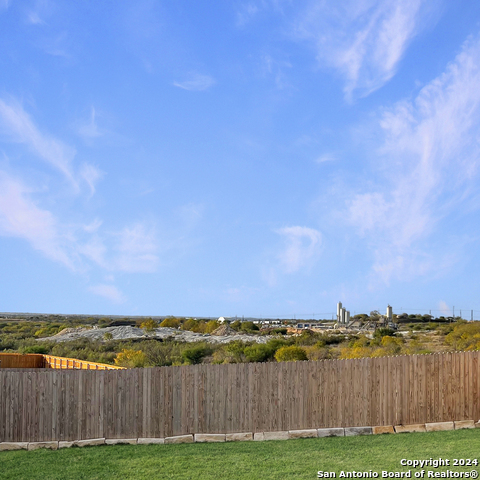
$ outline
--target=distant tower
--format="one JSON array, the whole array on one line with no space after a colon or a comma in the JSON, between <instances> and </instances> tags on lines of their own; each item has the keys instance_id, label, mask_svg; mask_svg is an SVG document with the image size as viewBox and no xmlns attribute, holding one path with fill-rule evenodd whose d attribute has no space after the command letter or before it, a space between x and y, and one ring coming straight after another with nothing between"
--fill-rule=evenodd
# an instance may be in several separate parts
<instances>
[{"instance_id":1,"label":"distant tower","mask_svg":"<svg viewBox=\"0 0 480 480\"><path fill-rule=\"evenodd\" d=\"M386 316L389 322L392 322L393 318L393 311L391 306L389 304L387 307Z\"/></svg>"},{"instance_id":2,"label":"distant tower","mask_svg":"<svg viewBox=\"0 0 480 480\"><path fill-rule=\"evenodd\" d=\"M340 325L346 325L349 323L350 319L350 311L345 311L347 310L343 307L341 302L337 302L337 324Z\"/></svg>"}]
</instances>

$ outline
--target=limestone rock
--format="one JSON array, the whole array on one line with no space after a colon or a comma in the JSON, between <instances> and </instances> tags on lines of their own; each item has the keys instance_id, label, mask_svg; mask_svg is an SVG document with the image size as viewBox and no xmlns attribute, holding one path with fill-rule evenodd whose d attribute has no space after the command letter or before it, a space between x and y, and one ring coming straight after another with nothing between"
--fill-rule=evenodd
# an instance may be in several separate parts
<instances>
[{"instance_id":1,"label":"limestone rock","mask_svg":"<svg viewBox=\"0 0 480 480\"><path fill-rule=\"evenodd\" d=\"M317 433L317 429L305 429L303 430L289 430L288 435L289 439L308 438L315 438L318 436Z\"/></svg>"},{"instance_id":2,"label":"limestone rock","mask_svg":"<svg viewBox=\"0 0 480 480\"><path fill-rule=\"evenodd\" d=\"M367 435L371 435L372 433L372 427L346 427L345 430L345 436L352 436Z\"/></svg>"},{"instance_id":3,"label":"limestone rock","mask_svg":"<svg viewBox=\"0 0 480 480\"><path fill-rule=\"evenodd\" d=\"M187 435L182 435L178 436L166 437L164 443L167 444L174 444L189 443L193 443L193 436L194 435L191 434Z\"/></svg>"},{"instance_id":4,"label":"limestone rock","mask_svg":"<svg viewBox=\"0 0 480 480\"><path fill-rule=\"evenodd\" d=\"M1 442L0 445L0 451L19 450L24 449L28 449L28 442Z\"/></svg>"},{"instance_id":5,"label":"limestone rock","mask_svg":"<svg viewBox=\"0 0 480 480\"><path fill-rule=\"evenodd\" d=\"M372 427L372 433L375 434L386 434L395 433L394 431L394 427L392 426L375 426L377 427Z\"/></svg>"},{"instance_id":6,"label":"limestone rock","mask_svg":"<svg viewBox=\"0 0 480 480\"><path fill-rule=\"evenodd\" d=\"M226 435L224 434L195 434L194 437L194 441L198 443L208 443L221 442L225 442L226 440Z\"/></svg>"},{"instance_id":7,"label":"limestone rock","mask_svg":"<svg viewBox=\"0 0 480 480\"><path fill-rule=\"evenodd\" d=\"M327 437L344 436L345 434L344 428L320 428L322 429L317 429L317 436L320 437Z\"/></svg>"},{"instance_id":8,"label":"limestone rock","mask_svg":"<svg viewBox=\"0 0 480 480\"><path fill-rule=\"evenodd\" d=\"M105 438L98 438L94 439L90 439L78 440L74 442L74 445L80 447L91 446L104 445L105 443Z\"/></svg>"},{"instance_id":9,"label":"limestone rock","mask_svg":"<svg viewBox=\"0 0 480 480\"><path fill-rule=\"evenodd\" d=\"M394 427L396 433L401 433L422 432L426 432L425 424L414 424L410 425L399 425Z\"/></svg>"},{"instance_id":10,"label":"limestone rock","mask_svg":"<svg viewBox=\"0 0 480 480\"><path fill-rule=\"evenodd\" d=\"M246 432L242 433L232 433L226 434L226 440L227 442L234 441L252 441L253 439L253 434L250 432Z\"/></svg>"},{"instance_id":11,"label":"limestone rock","mask_svg":"<svg viewBox=\"0 0 480 480\"><path fill-rule=\"evenodd\" d=\"M286 440L289 438L288 433L288 431L280 431L276 432L263 432L264 436L264 440Z\"/></svg>"},{"instance_id":12,"label":"limestone rock","mask_svg":"<svg viewBox=\"0 0 480 480\"><path fill-rule=\"evenodd\" d=\"M455 429L464 429L475 428L475 424L474 420L465 420L461 421L455 421L454 424Z\"/></svg>"},{"instance_id":13,"label":"limestone rock","mask_svg":"<svg viewBox=\"0 0 480 480\"><path fill-rule=\"evenodd\" d=\"M144 437L146 438L138 438L137 443L138 444L146 445L147 444L163 444L165 443L165 439L163 438L150 438Z\"/></svg>"},{"instance_id":14,"label":"limestone rock","mask_svg":"<svg viewBox=\"0 0 480 480\"><path fill-rule=\"evenodd\" d=\"M128 444L132 445L137 444L137 440L136 438L134 439L106 439L105 442L106 445L113 445L124 444Z\"/></svg>"},{"instance_id":15,"label":"limestone rock","mask_svg":"<svg viewBox=\"0 0 480 480\"><path fill-rule=\"evenodd\" d=\"M425 426L427 432L435 431L439 431L454 430L454 423L453 421L451 422L444 422L426 423Z\"/></svg>"},{"instance_id":16,"label":"limestone rock","mask_svg":"<svg viewBox=\"0 0 480 480\"><path fill-rule=\"evenodd\" d=\"M27 449L30 451L44 448L53 450L57 450L59 445L58 446L58 441L47 441L45 442L29 442L28 445Z\"/></svg>"}]
</instances>

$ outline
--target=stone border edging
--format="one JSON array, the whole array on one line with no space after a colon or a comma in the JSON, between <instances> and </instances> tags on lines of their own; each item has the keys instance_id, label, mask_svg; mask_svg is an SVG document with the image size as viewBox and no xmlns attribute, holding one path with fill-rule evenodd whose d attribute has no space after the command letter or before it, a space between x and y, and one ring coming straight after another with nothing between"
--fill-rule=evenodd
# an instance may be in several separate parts
<instances>
[{"instance_id":1,"label":"stone border edging","mask_svg":"<svg viewBox=\"0 0 480 480\"><path fill-rule=\"evenodd\" d=\"M342 436L351 436L385 434L441 431L480 428L480 421L468 420L440 422L418 424L389 426L325 428L267 432L247 432L220 434L216 433L212 434L191 434L161 438L150 438L112 439L100 438L71 441L16 442L0 442L0 451L23 450L33 451L42 448L55 450L65 448L104 445L117 445L122 444L137 445L160 444L203 443L210 443L240 441L256 441L283 440L303 438L318 438Z\"/></svg>"}]
</instances>

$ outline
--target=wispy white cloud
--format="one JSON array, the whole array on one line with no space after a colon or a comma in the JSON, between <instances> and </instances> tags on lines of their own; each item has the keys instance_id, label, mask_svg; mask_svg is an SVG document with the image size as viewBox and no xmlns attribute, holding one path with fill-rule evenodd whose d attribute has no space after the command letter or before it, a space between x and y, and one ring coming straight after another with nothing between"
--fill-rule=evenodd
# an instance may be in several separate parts
<instances>
[{"instance_id":1,"label":"wispy white cloud","mask_svg":"<svg viewBox=\"0 0 480 480\"><path fill-rule=\"evenodd\" d=\"M27 23L34 25L46 25L45 17L46 19L53 13L54 7L50 0L36 0L32 3L31 8L26 9L26 19Z\"/></svg>"},{"instance_id":2,"label":"wispy white cloud","mask_svg":"<svg viewBox=\"0 0 480 480\"><path fill-rule=\"evenodd\" d=\"M293 273L299 271L301 268L311 266L319 252L322 242L322 236L320 232L312 228L297 226L285 227L275 231L282 236L285 244L278 256L281 267L285 273Z\"/></svg>"},{"instance_id":3,"label":"wispy white cloud","mask_svg":"<svg viewBox=\"0 0 480 480\"><path fill-rule=\"evenodd\" d=\"M38 13L39 12L30 11L28 12L27 13L27 21L29 24L36 25L44 25L45 23L40 17Z\"/></svg>"},{"instance_id":4,"label":"wispy white cloud","mask_svg":"<svg viewBox=\"0 0 480 480\"><path fill-rule=\"evenodd\" d=\"M182 227L185 229L189 229L193 228L203 219L204 213L205 208L203 204L195 203L191 203L184 205L177 209L177 216L182 222Z\"/></svg>"},{"instance_id":5,"label":"wispy white cloud","mask_svg":"<svg viewBox=\"0 0 480 480\"><path fill-rule=\"evenodd\" d=\"M320 155L315 161L320 164L328 162L332 162L336 160L336 156L334 154L330 153L327 153Z\"/></svg>"},{"instance_id":6,"label":"wispy white cloud","mask_svg":"<svg viewBox=\"0 0 480 480\"><path fill-rule=\"evenodd\" d=\"M94 194L96 189L96 185L99 179L103 177L103 172L96 167L92 165L87 163L83 163L79 170L79 175L87 184L90 190L90 195Z\"/></svg>"},{"instance_id":7,"label":"wispy white cloud","mask_svg":"<svg viewBox=\"0 0 480 480\"><path fill-rule=\"evenodd\" d=\"M83 226L83 230L84 230L89 233L92 233L97 231L103 223L103 221L97 218L92 222L90 224L86 225Z\"/></svg>"},{"instance_id":8,"label":"wispy white cloud","mask_svg":"<svg viewBox=\"0 0 480 480\"><path fill-rule=\"evenodd\" d=\"M105 133L99 129L97 122L97 116L96 109L92 106L90 110L90 115L87 121L83 123L78 126L78 132L80 136L87 140L94 139L102 136Z\"/></svg>"},{"instance_id":9,"label":"wispy white cloud","mask_svg":"<svg viewBox=\"0 0 480 480\"><path fill-rule=\"evenodd\" d=\"M380 122L385 141L380 151L380 167L385 177L367 193L357 193L348 202L347 219L373 246L375 259L373 270L375 276L387 284L392 277L420 275L448 267L456 254L450 248L439 257L423 244L433 234L443 218L460 205L465 205L471 193L475 193L480 151L479 138L480 130L480 38L466 41L461 51L443 74L424 87L413 101L401 101L393 108L383 112Z\"/></svg>"},{"instance_id":10,"label":"wispy white cloud","mask_svg":"<svg viewBox=\"0 0 480 480\"><path fill-rule=\"evenodd\" d=\"M252 2L248 2L246 3L242 3L237 10L236 15L236 22L237 26L242 27L248 23L257 15L260 10L258 3Z\"/></svg>"},{"instance_id":11,"label":"wispy white cloud","mask_svg":"<svg viewBox=\"0 0 480 480\"><path fill-rule=\"evenodd\" d=\"M76 272L83 272L94 267L98 267L107 272L117 271L128 272L156 272L159 263L157 238L153 227L141 222L130 225L116 232L109 232L101 229L103 222L98 218L85 224L73 223L70 219L66 221L56 213L52 199L53 195L71 195L70 191L60 193L55 188L56 183L52 181L52 188L41 188L29 187L22 179L4 171L0 171L0 235L19 238L28 242L32 248L39 251L48 258L64 265ZM96 184L103 174L98 168L86 162L77 167L74 163L75 150L56 139L41 132L30 117L18 103L0 100L0 131L11 141L22 144L70 181L76 193L81 193L80 186L87 185L91 195L95 194ZM112 286L104 285L97 289L98 294L119 300L121 298ZM201 214L201 209L190 205L184 212L192 221ZM42 203L48 205L48 209L41 207Z\"/></svg>"},{"instance_id":12,"label":"wispy white cloud","mask_svg":"<svg viewBox=\"0 0 480 480\"><path fill-rule=\"evenodd\" d=\"M158 251L159 247L154 228L146 223L138 222L119 231L106 233L100 231L101 221L97 219L92 224L84 226L84 230L92 234L88 239L78 246L78 252L86 258L107 271L118 271L130 273L151 273L157 271L159 263Z\"/></svg>"},{"instance_id":13,"label":"wispy white cloud","mask_svg":"<svg viewBox=\"0 0 480 480\"><path fill-rule=\"evenodd\" d=\"M108 263L106 259L109 251L106 245L103 237L95 233L89 238L80 244L77 245L77 250L83 257L104 269L108 270L112 268ZM89 224L86 228L90 228ZM90 233L88 229L87 232Z\"/></svg>"},{"instance_id":14,"label":"wispy white cloud","mask_svg":"<svg viewBox=\"0 0 480 480\"><path fill-rule=\"evenodd\" d=\"M80 193L80 182L85 181L92 195L95 191L95 186L97 182L103 175L101 171L92 165L83 162L77 174L75 168L74 161L76 154L76 149L45 133L41 132L29 115L19 103L14 101L7 102L0 98L0 131L9 138L13 142L25 144L29 149L32 152L62 174L70 182L74 189L75 193Z\"/></svg>"},{"instance_id":15,"label":"wispy white cloud","mask_svg":"<svg viewBox=\"0 0 480 480\"><path fill-rule=\"evenodd\" d=\"M121 304L125 302L124 296L118 288L113 285L103 284L97 284L99 285L92 286L87 289L94 294L105 298L115 303Z\"/></svg>"},{"instance_id":16,"label":"wispy white cloud","mask_svg":"<svg viewBox=\"0 0 480 480\"><path fill-rule=\"evenodd\" d=\"M384 85L395 73L399 62L412 39L418 33L424 21L422 5L429 3L429 0L347 0L342 2L330 1L311 1L296 23L295 34L298 38L306 39L314 43L320 63L328 65L340 71L346 80L344 90L347 100L351 98L354 91L358 91L361 96L365 96Z\"/></svg>"},{"instance_id":17,"label":"wispy white cloud","mask_svg":"<svg viewBox=\"0 0 480 480\"><path fill-rule=\"evenodd\" d=\"M127 272L153 272L157 270L159 259L157 254L158 248L156 237L153 228L142 223L138 223L130 227L125 227L121 232L116 235L118 240L114 248L116 252L114 263L114 269Z\"/></svg>"},{"instance_id":18,"label":"wispy white cloud","mask_svg":"<svg viewBox=\"0 0 480 480\"><path fill-rule=\"evenodd\" d=\"M38 41L37 44L46 54L56 57L61 57L65 59L70 60L72 57L71 51L69 43L69 37L68 32L64 31L52 36L48 37Z\"/></svg>"},{"instance_id":19,"label":"wispy white cloud","mask_svg":"<svg viewBox=\"0 0 480 480\"><path fill-rule=\"evenodd\" d=\"M183 81L174 81L173 85L180 88L191 91L202 91L206 90L211 87L216 83L213 77L197 73L190 73L187 79Z\"/></svg>"},{"instance_id":20,"label":"wispy white cloud","mask_svg":"<svg viewBox=\"0 0 480 480\"><path fill-rule=\"evenodd\" d=\"M76 153L74 149L55 139L45 134L42 134L20 104L14 101L8 103L0 98L0 127L4 134L8 134L13 141L26 144L34 153L59 171L78 189L78 185L73 172L72 163Z\"/></svg>"},{"instance_id":21,"label":"wispy white cloud","mask_svg":"<svg viewBox=\"0 0 480 480\"><path fill-rule=\"evenodd\" d=\"M49 211L38 207L30 197L31 191L24 183L0 170L0 235L11 236L24 239L35 249L41 252L47 257L66 266L71 269L75 269L74 256L67 246L70 240L67 235L61 234L58 222L54 215Z\"/></svg>"},{"instance_id":22,"label":"wispy white cloud","mask_svg":"<svg viewBox=\"0 0 480 480\"><path fill-rule=\"evenodd\" d=\"M288 88L292 88L285 74L285 70L292 68L292 64L287 60L280 60L275 58L268 54L264 54L261 59L262 63L262 68L264 76L270 76L274 78L276 89L282 90Z\"/></svg>"}]
</instances>

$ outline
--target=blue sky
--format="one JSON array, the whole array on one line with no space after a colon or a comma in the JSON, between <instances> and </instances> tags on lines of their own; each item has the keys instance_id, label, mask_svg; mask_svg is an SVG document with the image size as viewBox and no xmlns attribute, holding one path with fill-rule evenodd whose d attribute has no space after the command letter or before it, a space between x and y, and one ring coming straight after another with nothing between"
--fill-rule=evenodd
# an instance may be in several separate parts
<instances>
[{"instance_id":1,"label":"blue sky","mask_svg":"<svg viewBox=\"0 0 480 480\"><path fill-rule=\"evenodd\" d=\"M339 299L354 314L392 305L395 311L430 311L434 314L474 310L480 319L479 277L480 41L480 3L475 1L403 0L333 0L122 1L0 0L0 311L142 315L243 316L327 316L334 312Z\"/></svg>"}]
</instances>

